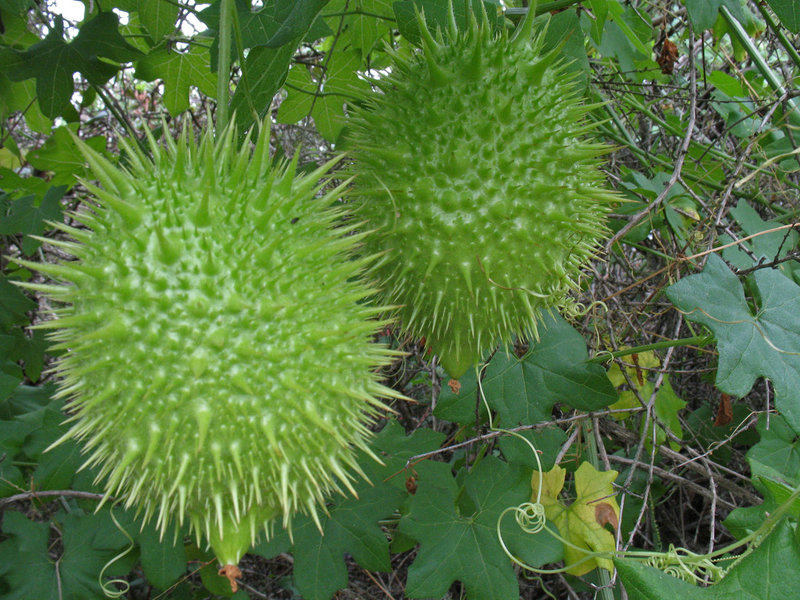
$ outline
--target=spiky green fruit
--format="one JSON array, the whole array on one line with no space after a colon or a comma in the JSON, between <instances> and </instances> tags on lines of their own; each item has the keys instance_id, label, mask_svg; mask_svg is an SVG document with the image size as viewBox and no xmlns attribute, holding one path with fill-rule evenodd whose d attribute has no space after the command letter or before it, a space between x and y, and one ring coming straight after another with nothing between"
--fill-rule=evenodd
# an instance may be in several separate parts
<instances>
[{"instance_id":1,"label":"spiky green fruit","mask_svg":"<svg viewBox=\"0 0 800 600\"><path fill-rule=\"evenodd\" d=\"M70 399L71 428L65 437L79 440L109 494L121 498L162 527L188 519L195 533L204 535L223 564L236 564L261 530L275 518L286 525L298 510L316 516L316 508L331 490L352 489L350 472L361 472L354 456L358 449L367 452L368 421L383 406L377 397L397 395L377 382L375 368L387 362L390 353L370 340L381 324L373 318L380 310L363 301L374 294L360 279L371 258L352 259L363 234L351 234L357 224L341 225L341 210L333 207L342 187L317 198L330 163L306 176L295 175L296 162L274 166L269 155L269 132L263 131L252 154L249 142L237 149L230 129L217 143L207 131L198 145L186 135L161 147L150 138L151 160L137 148L126 145L129 170L118 168L81 143L81 148L101 188L87 183L97 205L73 216L90 230L54 224L77 241L60 243L78 260L54 265L17 261L65 283L59 286L29 285L63 304L55 320L44 324L65 355L57 364L63 378L59 395Z\"/></svg>"},{"instance_id":2,"label":"spiky green fruit","mask_svg":"<svg viewBox=\"0 0 800 600\"><path fill-rule=\"evenodd\" d=\"M599 158L608 148L586 137L594 127L585 120L590 107L580 100L574 75L560 55L560 47L543 52L544 34L532 35L532 16L513 34L494 34L484 15L480 21L473 16L464 31L457 31L453 17L449 29L433 39L421 18L422 50L407 59L396 55L389 75L374 82L382 92L364 99L364 108L354 110L348 142L354 164L355 192L360 198L359 216L380 232L367 240L368 252L386 254L376 272L386 303L399 305L402 324L411 334L425 338L451 376L458 378L497 342L507 343L516 335L536 336L536 320L543 310L569 305L571 292L577 288L580 269L594 256L600 239L607 234L603 218L614 195L604 188Z\"/></svg>"}]
</instances>

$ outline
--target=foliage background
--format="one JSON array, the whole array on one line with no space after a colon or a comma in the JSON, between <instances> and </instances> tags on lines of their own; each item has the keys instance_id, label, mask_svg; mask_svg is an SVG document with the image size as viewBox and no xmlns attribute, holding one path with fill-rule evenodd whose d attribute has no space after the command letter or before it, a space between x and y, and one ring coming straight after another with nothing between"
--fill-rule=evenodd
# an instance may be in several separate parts
<instances>
[{"instance_id":1,"label":"foliage background","mask_svg":"<svg viewBox=\"0 0 800 600\"><path fill-rule=\"evenodd\" d=\"M800 269L798 243L798 100L800 7L796 1L688 0L558 0L537 7L552 43L567 39L562 51L582 74L587 101L603 102L594 112L600 136L615 147L606 166L609 183L628 199L611 215L614 235L587 274L582 300L590 310L571 324L554 317L539 343L492 356L481 382L496 425L517 430L536 445L545 471L558 464L568 472L564 493L551 497L551 509L577 515L598 500L581 503L581 480L572 474L586 464L610 477L621 512L618 527L578 519L592 531L559 524L560 533L579 545L608 533L614 547L667 551L672 544L703 554L751 534L800 485ZM218 122L231 114L242 131L258 118L271 120L275 153L290 154L300 147L304 164L318 163L336 149L354 90L370 88L363 75L388 67L387 46L410 53L420 37L413 7L423 8L432 28L445 22L445 0L317 0L236 2L226 30L219 5L167 0L93 0L80 24L66 21L47 1L0 0L0 233L3 245L0 282L0 599L101 598L101 584L130 598L204 598L232 595L204 550L191 543L172 545L121 509L97 508L99 491L73 443L43 452L64 431L62 406L46 368L53 360L41 331L29 326L49 317L47 302L12 285L42 277L12 264L4 256L24 256L44 263L66 258L45 240L58 235L47 223L62 220L84 200L76 178L85 172L69 130L115 161L119 135L140 140L145 127L171 135L187 120L200 129L210 114ZM464 376L456 393L419 343L387 330L385 340L409 354L385 373L388 382L418 402L395 405L374 442L387 465L366 464L374 486L360 485L358 498L332 498L323 536L301 519L291 540L282 532L247 556L239 598L546 598L622 597L621 576L631 597L790 597L799 569L797 531L785 523L734 567L720 585L695 589L636 563L620 563L619 578L607 572L528 574L510 565L493 531L502 511L530 499L533 457L520 440L490 430L474 374ZM565 548L548 534L526 535L506 516L501 526L512 553L532 565L559 563ZM518 20L523 8L484 2L500 28ZM795 523L800 505L791 504L787 522ZM456 0L455 9L462 23L467 7Z\"/></svg>"}]
</instances>

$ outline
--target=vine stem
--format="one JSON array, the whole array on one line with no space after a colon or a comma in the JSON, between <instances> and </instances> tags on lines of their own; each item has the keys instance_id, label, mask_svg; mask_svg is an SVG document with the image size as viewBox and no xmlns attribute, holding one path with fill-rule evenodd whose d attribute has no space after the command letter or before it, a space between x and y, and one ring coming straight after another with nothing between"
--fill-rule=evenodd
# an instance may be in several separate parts
<instances>
[{"instance_id":1,"label":"vine stem","mask_svg":"<svg viewBox=\"0 0 800 600\"><path fill-rule=\"evenodd\" d=\"M231 61L230 56L233 5L233 0L221 0L220 10L218 59L217 72L217 102L216 129L218 133L224 130L228 124L229 98L229 82Z\"/></svg>"},{"instance_id":2,"label":"vine stem","mask_svg":"<svg viewBox=\"0 0 800 600\"><path fill-rule=\"evenodd\" d=\"M611 352L602 352L586 361L589 363L603 363L621 357L648 351L680 346L697 346L702 347L714 342L714 337L707 335L698 335L692 337L673 340L667 340Z\"/></svg>"},{"instance_id":3,"label":"vine stem","mask_svg":"<svg viewBox=\"0 0 800 600\"><path fill-rule=\"evenodd\" d=\"M599 459L596 438L594 431L595 423L595 419L587 419L581 422L581 426L585 442L587 453L587 458L595 470L601 470L602 466ZM597 568L599 583L597 591L601 600L614 600L614 596L611 584L611 580L609 572L604 568Z\"/></svg>"}]
</instances>

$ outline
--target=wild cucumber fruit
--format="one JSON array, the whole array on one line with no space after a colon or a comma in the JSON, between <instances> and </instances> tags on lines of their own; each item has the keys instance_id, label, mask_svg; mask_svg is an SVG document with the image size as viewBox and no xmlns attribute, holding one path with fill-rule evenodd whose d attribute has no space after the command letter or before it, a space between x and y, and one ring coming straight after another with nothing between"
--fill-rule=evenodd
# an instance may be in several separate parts
<instances>
[{"instance_id":1,"label":"wild cucumber fruit","mask_svg":"<svg viewBox=\"0 0 800 600\"><path fill-rule=\"evenodd\" d=\"M108 494L120 497L163 528L187 518L195 534L205 536L222 564L235 565L263 528L278 519L286 527L297 510L313 515L331 490L353 489L351 472L361 473L355 458L356 449L371 454L367 443L369 419L385 406L377 398L397 395L377 382L376 368L389 360L390 352L370 341L382 323L372 318L383 310L364 301L374 294L360 277L373 259L352 257L365 234L353 234L358 223L341 224L342 208L333 208L343 186L317 197L332 162L307 175L296 175L296 162L274 165L269 156L269 131L262 131L252 155L249 141L238 149L231 129L216 142L208 130L197 145L185 132L177 142L167 139L163 148L150 136L151 159L133 145L123 143L128 168L116 167L82 143L80 147L101 187L86 183L96 205L72 215L89 230L53 224L76 240L61 243L78 260L54 265L16 261L62 281L63 285L28 285L62 304L56 320L44 324L65 354L56 367L63 376L59 396L69 398L72 427L63 439L79 439Z\"/></svg>"},{"instance_id":2,"label":"wild cucumber fruit","mask_svg":"<svg viewBox=\"0 0 800 600\"><path fill-rule=\"evenodd\" d=\"M389 74L372 82L383 92L363 98L362 107L353 110L347 142L352 157L359 216L380 232L368 238L366 246L370 254L386 254L376 271L383 302L402 306L398 313L405 330L427 341L452 377L458 378L498 341L508 344L515 335L536 336L536 321L543 310L569 306L582 268L595 255L599 240L606 235L604 214L615 196L604 187L599 158L609 148L585 138L596 126L585 119L592 107L581 102L574 74L559 56L560 47L544 51L544 33L532 35L532 15L512 34L494 34L484 12L480 22L473 12L465 31L458 31L450 4L450 26L434 39L420 17L421 51L406 58L396 53Z\"/></svg>"}]
</instances>

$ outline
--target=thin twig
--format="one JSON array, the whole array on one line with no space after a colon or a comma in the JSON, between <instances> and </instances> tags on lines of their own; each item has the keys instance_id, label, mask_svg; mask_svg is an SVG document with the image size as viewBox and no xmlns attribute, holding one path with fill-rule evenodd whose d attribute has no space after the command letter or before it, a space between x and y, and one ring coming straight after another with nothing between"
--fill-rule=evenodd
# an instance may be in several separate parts
<instances>
[{"instance_id":1,"label":"thin twig","mask_svg":"<svg viewBox=\"0 0 800 600\"><path fill-rule=\"evenodd\" d=\"M661 478L682 484L695 493L709 499L712 499L712 494L708 489L699 484L668 470L656 466L652 466L653 473L657 475ZM652 465L626 457L615 455L609 455L609 461L637 467L650 468ZM719 499L720 503L731 509L738 508L737 505L723 499Z\"/></svg>"},{"instance_id":2,"label":"thin twig","mask_svg":"<svg viewBox=\"0 0 800 600\"><path fill-rule=\"evenodd\" d=\"M720 475L715 473L715 480L719 487L751 505L759 505L763 500L752 491L742 487ZM707 476L706 470L695 462L687 461L686 456L663 445L658 445L656 449L661 456L693 471L702 476ZM638 441L639 436L626 428L610 421L606 421L603 426L605 431L620 440L629 442ZM717 464L713 463L715 470L726 470Z\"/></svg>"},{"instance_id":3,"label":"thin twig","mask_svg":"<svg viewBox=\"0 0 800 600\"><path fill-rule=\"evenodd\" d=\"M28 500L32 500L49 497L68 497L100 501L104 499L113 500L113 497L107 496L103 494L94 493L82 491L68 490L47 490L45 491L32 491L18 494L0 499L0 509L15 502Z\"/></svg>"},{"instance_id":4,"label":"thin twig","mask_svg":"<svg viewBox=\"0 0 800 600\"><path fill-rule=\"evenodd\" d=\"M627 234L647 216L659 207L677 182L678 178L681 174L682 168L693 137L696 119L697 98L696 81L696 73L694 61L694 52L690 50L688 68L690 79L689 100L690 98L689 117L685 136L674 160L674 166L672 174L664 188L652 203L631 218L605 245L606 253L610 252L614 245ZM694 34L690 26L689 37L689 47L694 48Z\"/></svg>"}]
</instances>

